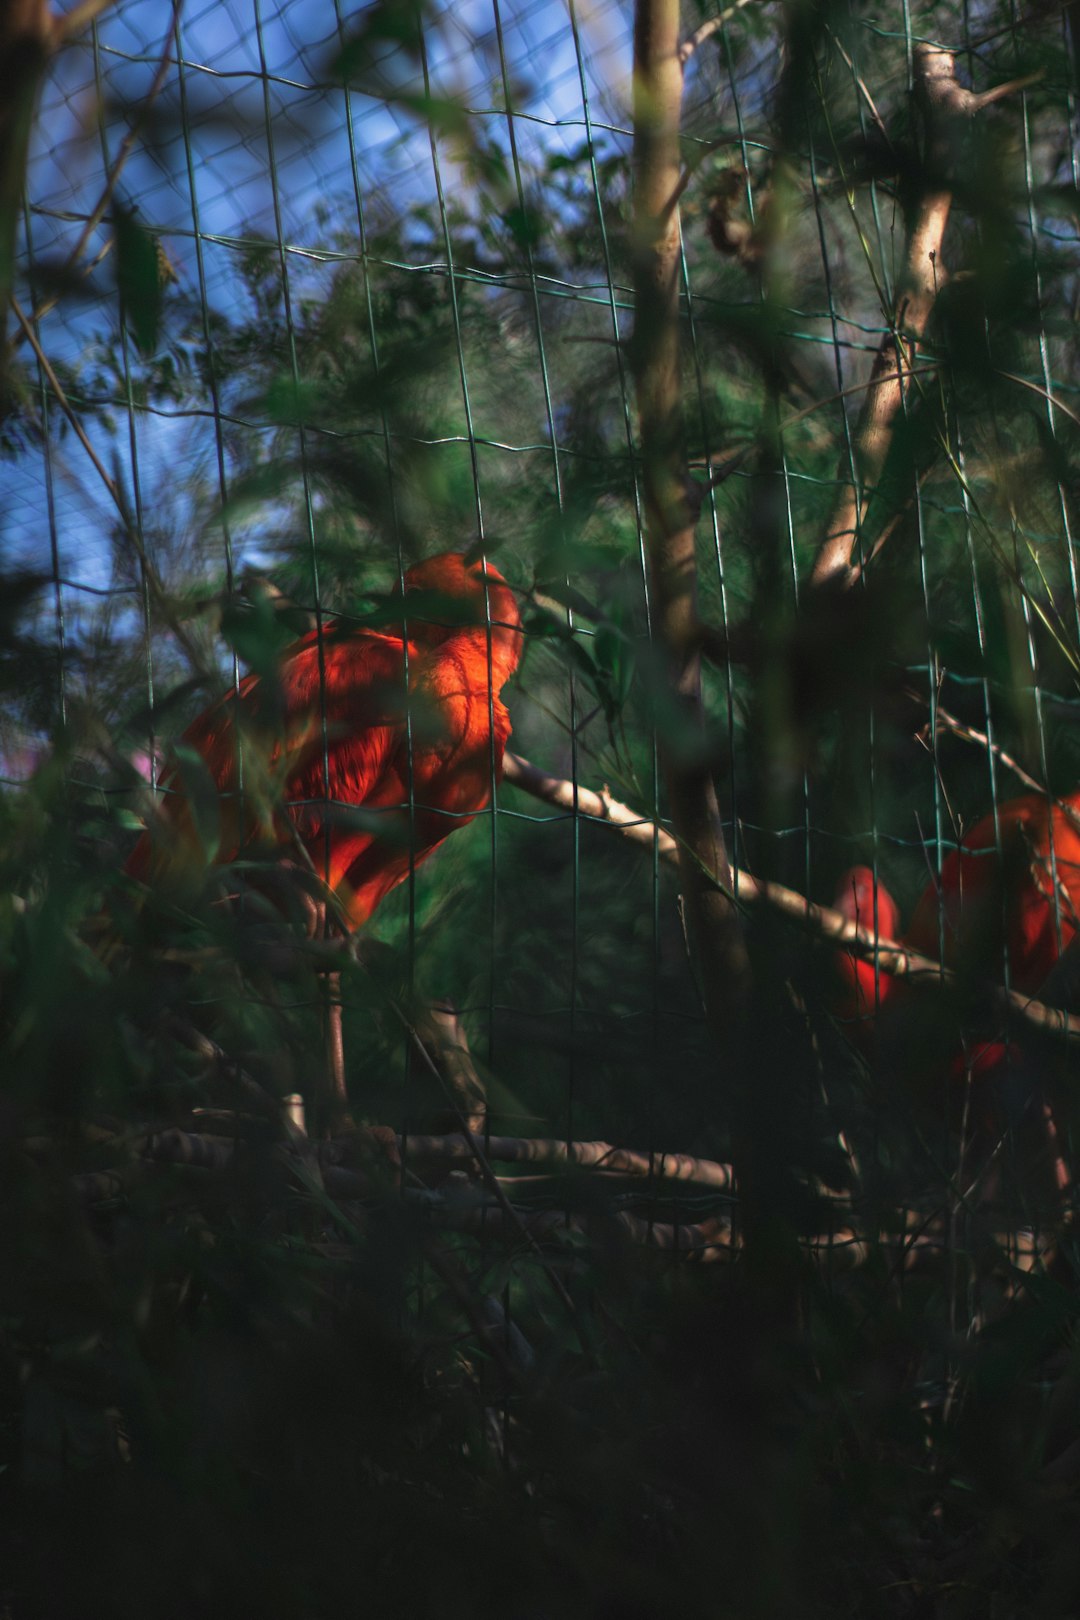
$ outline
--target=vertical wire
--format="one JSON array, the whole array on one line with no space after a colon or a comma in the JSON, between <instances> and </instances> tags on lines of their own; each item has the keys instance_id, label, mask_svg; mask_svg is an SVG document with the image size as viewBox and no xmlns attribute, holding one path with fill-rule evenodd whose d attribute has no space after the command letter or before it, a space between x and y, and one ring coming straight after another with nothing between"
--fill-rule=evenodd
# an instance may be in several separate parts
<instances>
[{"instance_id":1,"label":"vertical wire","mask_svg":"<svg viewBox=\"0 0 1080 1620\"><path fill-rule=\"evenodd\" d=\"M1020 99L1028 228L1031 247L1031 263L1038 308L1043 308L1043 284L1037 244L1038 231L1034 203L1034 180L1028 94L1022 91ZM1032 677L1042 782L1046 785L1048 814L1052 814L1050 769L1047 756L1043 701L1030 603L1027 591L1021 589L1019 593L1025 625L1028 656ZM1050 365L1045 326L1040 322L1038 329L1038 348L1048 429L1052 439L1057 443L1057 424L1053 395L1053 379ZM1060 479L1055 479L1055 487L1061 516L1073 590L1074 612L1080 608L1076 592L1073 549L1066 494ZM1059 955L1062 948L1061 904L1055 841L1052 835L1049 841L1050 870L1056 942ZM1018 580L1024 579L1016 521L1012 518L1014 554ZM1015 28L1019 26L1013 3L1010 7Z\"/></svg>"},{"instance_id":2,"label":"vertical wire","mask_svg":"<svg viewBox=\"0 0 1080 1620\"><path fill-rule=\"evenodd\" d=\"M734 64L726 23L720 30L720 36L736 125L741 161L746 177L746 201L751 224L755 223L756 215L749 166L749 149L740 97L735 77ZM733 805L731 862L735 896L739 894L739 882L738 873L742 864L750 865L746 850L740 848L741 838L741 821L735 805ZM734 734L732 730L732 780L734 785L736 774L735 763Z\"/></svg>"},{"instance_id":3,"label":"vertical wire","mask_svg":"<svg viewBox=\"0 0 1080 1620\"><path fill-rule=\"evenodd\" d=\"M520 216L523 223L523 238L543 392L546 421L551 442L553 480L560 523L560 539L565 537L564 495L558 439L544 339L536 271L528 222L528 212L522 175L499 0L492 0L508 137ZM580 884L579 859L579 821L575 815L572 822L573 855L572 874L568 1093L571 1108L576 1089L576 1016L577 1012ZM576 784L578 753L576 684L571 668L568 695L572 769L571 778ZM503 1385L503 1446L506 1465L510 1460L510 1388ZM509 1334L512 1304L508 1282L503 1297L504 1320ZM574 613L568 606L566 613L568 634L574 635ZM485 1143L490 1136L490 1115L485 1109Z\"/></svg>"},{"instance_id":4,"label":"vertical wire","mask_svg":"<svg viewBox=\"0 0 1080 1620\"><path fill-rule=\"evenodd\" d=\"M808 147L810 178L831 333L835 375L840 406L844 447L852 487L858 490L856 461L851 429L849 403L845 387L839 327L834 296L832 268L825 234L818 177L815 139L808 120Z\"/></svg>"},{"instance_id":5,"label":"vertical wire","mask_svg":"<svg viewBox=\"0 0 1080 1620\"><path fill-rule=\"evenodd\" d=\"M300 456L303 498L313 589L319 692L319 712L323 790L323 876L328 888L330 883L331 825L330 809L332 800L330 775L324 616L322 601L313 502L309 473L306 430L301 399L301 387L287 255L285 245L278 178L269 78L261 13L261 0L253 0L253 12L263 94L263 109L278 261L281 281L294 400L297 412L297 433ZM329 1016L327 995L321 992L318 999L324 1020Z\"/></svg>"},{"instance_id":6,"label":"vertical wire","mask_svg":"<svg viewBox=\"0 0 1080 1620\"><path fill-rule=\"evenodd\" d=\"M852 490L856 491L856 542L860 559L864 557L861 513L864 498L870 497L861 484L852 435L848 401L845 392L840 338L833 287L833 278L822 214L814 136L808 120L808 141L811 183L829 316L837 387L841 408L844 444ZM879 926L880 836L877 812L876 750L876 715L872 691L868 717L869 802L872 840L871 862L873 907L872 925L876 936ZM881 233L875 204L874 213L879 249L879 277L884 288L888 286ZM881 1011L881 970L876 956L873 963L875 1015ZM881 329L883 338L889 329L890 314L887 306L881 312L886 325ZM862 128L862 103L856 88L856 103ZM901 409L907 415L907 393L901 392ZM859 589L866 590L865 572L860 572ZM806 892L811 893L808 861ZM818 78L819 90L824 91Z\"/></svg>"},{"instance_id":7,"label":"vertical wire","mask_svg":"<svg viewBox=\"0 0 1080 1620\"><path fill-rule=\"evenodd\" d=\"M381 379L381 366L368 252L367 229L354 130L351 91L347 82L343 86L351 175L355 202L368 331L383 440L390 513L399 588L404 599L404 562L390 429ZM407 1005L411 1013L414 1004L416 955L415 867L410 856L416 845L415 816L414 739L412 707L409 697L411 675L408 622L403 609L402 626L402 666L410 860L408 880L407 961ZM408 1082L411 1071L413 1042L406 1031L404 1053L406 1088L403 1105L401 1156L403 1171L400 1189L405 1196L405 1172L408 1167L408 1132L411 1092ZM339 41L344 46L346 38L340 0L334 0Z\"/></svg>"},{"instance_id":8,"label":"vertical wire","mask_svg":"<svg viewBox=\"0 0 1080 1620\"><path fill-rule=\"evenodd\" d=\"M680 232L681 277L686 308L702 442L702 453L707 470L712 464L704 367L701 357L695 305L684 241ZM736 769L735 726L735 698L732 660L725 660L724 669L731 796L731 861L734 883L737 891L737 863L734 845L736 828L738 824L738 775ZM716 489L712 484L708 490L709 511L720 604L721 625L726 638L730 623L727 580L724 565L723 544Z\"/></svg>"},{"instance_id":9,"label":"vertical wire","mask_svg":"<svg viewBox=\"0 0 1080 1620\"><path fill-rule=\"evenodd\" d=\"M895 267L894 263L896 204L892 210L893 227L890 233L892 252L887 253L880 214L877 180L871 176L868 191L878 250L878 274L884 294L886 319L891 319L891 312L895 306ZM876 937L879 926L879 878L880 836L877 814L876 771L876 712L871 703L870 722L870 748L871 766L870 799L873 833L872 858L873 886L873 929ZM858 45L852 38L851 70L854 83L855 101L860 132L865 140L867 128L865 107L860 91L857 61ZM875 991L875 1008L880 1011L880 966L875 956L874 967ZM908 401L907 392L902 392L902 407L906 416ZM860 586L865 587L865 576L860 576ZM830 315L833 309L830 296Z\"/></svg>"},{"instance_id":10,"label":"vertical wire","mask_svg":"<svg viewBox=\"0 0 1080 1620\"><path fill-rule=\"evenodd\" d=\"M981 685L987 742L986 752L994 827L994 848L999 870L1003 870L1003 853L999 812L1000 807L996 763L996 742L989 677L987 671L987 644L985 618L977 567L972 506L966 468L965 443L956 406L957 394L951 354L946 351L946 362L951 383L948 398L951 408L946 418L954 444L956 464L959 471L965 537L971 576L972 598L978 648L983 671ZM952 1197L950 1204L947 1232L948 1256L953 1284L950 1290L950 1327L956 1329L957 1291L955 1284L958 1266L966 1250L966 1232L960 1230L967 1213L966 1202ZM958 1168L962 1171L966 1146L973 1078L968 1073L965 1082L958 1148ZM970 69L974 56L970 43L970 14L968 0L962 0L964 49ZM969 1268L967 1290L968 1322L974 1319L974 1277ZM1006 931L1003 927L1003 981L1007 989L1010 984ZM944 907L944 893L939 893L939 909Z\"/></svg>"},{"instance_id":11,"label":"vertical wire","mask_svg":"<svg viewBox=\"0 0 1080 1620\"><path fill-rule=\"evenodd\" d=\"M287 251L285 245L268 70L261 14L261 0L252 0L263 95L263 109L277 252L288 341L289 362L297 410L297 436L300 454L305 519L311 564L318 654L323 783L324 795L329 805L330 788L324 633L325 611L322 604L313 500L309 475L306 426L300 404L300 378ZM327 834L325 857L325 878L329 881L329 838Z\"/></svg>"},{"instance_id":12,"label":"vertical wire","mask_svg":"<svg viewBox=\"0 0 1080 1620\"><path fill-rule=\"evenodd\" d=\"M495 962L498 919L498 823L497 782L498 766L495 751L494 682L492 660L492 623L487 579L486 539L480 479L478 449L465 358L457 290L454 256L437 142L433 122L428 121L428 137L447 267L447 277L471 470L477 534L484 577L489 755L488 759L490 806L488 813L490 832L491 885L487 1011L487 1060L490 1066L494 1061L495 989ZM418 24L419 48L425 98L430 99L431 91L428 51L422 20ZM412 882L412 866L410 862L410 886Z\"/></svg>"},{"instance_id":13,"label":"vertical wire","mask_svg":"<svg viewBox=\"0 0 1080 1620\"><path fill-rule=\"evenodd\" d=\"M1047 752L1043 698L1031 605L1026 589L1019 592L1026 633L1027 656L1031 674L1041 776L1047 796L1049 873L1057 955L1061 954L1063 942L1061 894L1055 833L1050 762ZM1028 229L1037 308L1043 309L1043 284L1038 248L1038 230L1034 201L1034 179L1028 94L1021 90L1020 103ZM1056 444L1057 432L1051 372L1045 326L1041 321L1038 328L1038 351L1044 391L1048 431ZM1066 494L1060 479L1055 479L1056 493L1061 516L1073 594L1074 613L1078 609L1073 549ZM1023 582L1024 571L1015 514L1010 512L1015 564L1018 582ZM1038 1223L1028 1209L1034 1247L1038 1244ZM1013 0L1009 9L1014 31L1020 26ZM1015 1165L1017 1161L1015 1134L1010 1137ZM1020 1184L1023 1201L1027 1204L1025 1183L1021 1177ZM1009 1047L1006 1043L1006 1066L1010 1064Z\"/></svg>"},{"instance_id":14,"label":"vertical wire","mask_svg":"<svg viewBox=\"0 0 1080 1620\"><path fill-rule=\"evenodd\" d=\"M123 370L135 524L139 542L139 572L143 612L144 658L149 716L148 747L151 775L151 789L156 791L157 781L154 728L154 684L149 586L145 557L146 549L136 424L136 410L131 375L127 314L122 297L119 302L118 316ZM104 171L108 175L111 166L104 117L104 92L101 75L99 29L95 18L91 28L97 111L98 134Z\"/></svg>"},{"instance_id":15,"label":"vertical wire","mask_svg":"<svg viewBox=\"0 0 1080 1620\"><path fill-rule=\"evenodd\" d=\"M579 770L579 746L577 716L577 683L572 666L568 673L568 693L571 758L571 776L575 797L574 813L571 819L572 865L568 1086L566 1121L567 1140L571 1141L577 1085L577 1018L580 934L580 819L577 813L576 799ZM540 366L546 420L551 442L552 470L561 535L565 539L565 501L558 435L548 367L535 262L527 223L523 235L535 333ZM509 142L519 208L523 222L528 217L520 160L499 0L492 0ZM575 617L572 607L565 607L568 635L575 634Z\"/></svg>"},{"instance_id":16,"label":"vertical wire","mask_svg":"<svg viewBox=\"0 0 1080 1620\"><path fill-rule=\"evenodd\" d=\"M728 774L730 788L729 857L733 877L734 893L738 893L738 865L736 851L737 829L739 825L739 779L736 760L735 699L732 659L726 658L724 665ZM702 438L702 451L707 470L712 465L704 371L701 358L694 301L684 240L680 231L680 262ZM716 489L710 485L708 495L713 548L718 580L721 626L726 639L729 627L728 594ZM652 1024L655 1035L659 1024L659 972L653 972L654 1002ZM650 1152L655 1142L649 1141ZM654 1094L650 1089L650 1103Z\"/></svg>"},{"instance_id":17,"label":"vertical wire","mask_svg":"<svg viewBox=\"0 0 1080 1620\"><path fill-rule=\"evenodd\" d=\"M895 306L894 252L886 252L886 237L881 221L877 179L871 175L868 184L868 197L877 240L879 275L888 311ZM856 37L851 37L850 68L860 139L865 142L868 136L866 109L860 86L860 75L858 71L858 42ZM895 249L895 229L896 207L895 201L892 206L893 225L888 234L891 248ZM853 14L851 0L848 0L848 18L858 27L858 20ZM830 300L830 315L833 308Z\"/></svg>"},{"instance_id":18,"label":"vertical wire","mask_svg":"<svg viewBox=\"0 0 1080 1620\"><path fill-rule=\"evenodd\" d=\"M590 176L605 271L623 419L638 541L638 555L648 644L651 652L653 644L652 609L645 541L644 515L623 342L621 338L613 261L601 196L592 113L577 10L577 0L568 0L589 158ZM660 861L658 835L653 838L651 876L652 1031L651 1046L654 1068L658 1057L660 921ZM654 729L650 734L651 814L655 828L660 828L660 797L658 747ZM575 820L577 783L575 778ZM568 1120L568 1141L572 1122Z\"/></svg>"},{"instance_id":19,"label":"vertical wire","mask_svg":"<svg viewBox=\"0 0 1080 1620\"><path fill-rule=\"evenodd\" d=\"M931 733L930 741L932 754L931 783L934 811L935 858L933 870L937 891L938 961L944 963L945 921L939 880L944 857L942 776L937 725L938 663L929 632L931 620L931 588L926 516L917 472L913 472L913 487L918 563L927 629L929 710ZM914 47L909 0L903 0L902 8L907 97L910 104L914 86L913 63ZM878 1107L874 1113L874 1160L879 1163L881 1154L880 1134L882 1111ZM944 1111L944 1127L947 1132L949 1110L949 1095L947 1091Z\"/></svg>"},{"instance_id":20,"label":"vertical wire","mask_svg":"<svg viewBox=\"0 0 1080 1620\"><path fill-rule=\"evenodd\" d=\"M197 177L187 96L187 62L184 54L180 8L177 9L174 28L181 121L190 198L202 329L205 348L216 457L218 492L227 590L231 596L235 589L235 568L232 538L227 506L228 483L218 363L209 313L209 304ZM243 826L244 774L243 729L235 727L238 803L238 813ZM234 698L239 698L240 668L237 651L231 651L231 679Z\"/></svg>"},{"instance_id":21,"label":"vertical wire","mask_svg":"<svg viewBox=\"0 0 1080 1620\"><path fill-rule=\"evenodd\" d=\"M808 149L811 187L831 332L835 377L840 406L844 449L852 489L856 491L856 512L859 510L861 492L852 435L848 400L845 389L839 329L834 294L832 269L825 232L817 170L816 145L807 111ZM871 817L873 836L872 859L873 885L873 927L876 934L878 923L878 843L872 781L871 782ZM876 956L874 962L874 987L875 1011L880 1009L880 970ZM805 877L805 893L811 895L809 860L810 830L807 826L807 869ZM859 535L858 542L861 555L863 542ZM860 577L860 586L865 589L865 578ZM871 736L871 763L873 757Z\"/></svg>"},{"instance_id":22,"label":"vertical wire","mask_svg":"<svg viewBox=\"0 0 1080 1620\"><path fill-rule=\"evenodd\" d=\"M55 488L49 413L49 394L40 358L35 358L42 426L42 453L45 477L46 507L49 537L51 580L53 586L55 630L57 653L57 699L60 728L65 730L67 722L67 642L59 535L55 501ZM31 268L35 264L32 231L32 217L28 195L24 186L22 208L28 263ZM31 280L32 309L36 309L38 299L35 282Z\"/></svg>"}]
</instances>

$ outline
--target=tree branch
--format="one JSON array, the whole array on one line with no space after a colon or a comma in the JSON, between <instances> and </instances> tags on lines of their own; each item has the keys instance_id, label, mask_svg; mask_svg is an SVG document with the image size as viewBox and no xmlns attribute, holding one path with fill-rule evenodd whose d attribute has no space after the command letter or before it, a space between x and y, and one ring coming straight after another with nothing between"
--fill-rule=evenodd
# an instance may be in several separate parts
<instances>
[{"instance_id":1,"label":"tree branch","mask_svg":"<svg viewBox=\"0 0 1080 1620\"><path fill-rule=\"evenodd\" d=\"M777 883L764 881L741 869L732 868L730 898L741 906L763 904L824 940L849 950L864 960L876 961L881 971L895 978L932 979L944 984L956 983L955 973L937 961L855 925L840 912L807 900L806 896ZM680 867L678 842L669 832L611 797L607 792L597 793L581 785L552 777L519 756L507 752L504 763L504 779L541 800L571 813L614 824L624 836L651 849L655 846L661 858ZM1000 986L990 987L996 1003L1034 1030L1080 1042L1080 1018Z\"/></svg>"},{"instance_id":2,"label":"tree branch","mask_svg":"<svg viewBox=\"0 0 1080 1620\"><path fill-rule=\"evenodd\" d=\"M714 34L722 29L731 18L755 0L735 0L724 11L702 23L696 30L683 38L678 47L678 60L680 67L684 67L696 50Z\"/></svg>"},{"instance_id":3,"label":"tree branch","mask_svg":"<svg viewBox=\"0 0 1080 1620\"><path fill-rule=\"evenodd\" d=\"M114 0L81 0L69 12L54 14L53 22L55 41L57 46L67 43L91 24L112 4Z\"/></svg>"},{"instance_id":4,"label":"tree branch","mask_svg":"<svg viewBox=\"0 0 1080 1620\"><path fill-rule=\"evenodd\" d=\"M624 1149L602 1141L589 1142L495 1136L487 1138L486 1149L491 1161L582 1167L626 1176L692 1183L723 1191L733 1191L734 1181L731 1166L679 1153L649 1153ZM409 1136L408 1151L411 1161L427 1163L451 1163L472 1161L474 1153L471 1141L459 1133L439 1136Z\"/></svg>"},{"instance_id":5,"label":"tree branch","mask_svg":"<svg viewBox=\"0 0 1080 1620\"><path fill-rule=\"evenodd\" d=\"M811 572L811 582L818 587L833 581L849 586L855 577L850 562L869 501L881 478L893 439L895 423L910 388L918 350L945 275L939 256L953 198L949 177L965 123L985 106L1032 81L1022 78L978 95L956 83L953 54L932 45L919 44L914 53L914 98L925 120L927 181L909 232L903 270L890 323L873 362L869 386L856 426L853 443L855 483L846 482L830 517Z\"/></svg>"}]
</instances>

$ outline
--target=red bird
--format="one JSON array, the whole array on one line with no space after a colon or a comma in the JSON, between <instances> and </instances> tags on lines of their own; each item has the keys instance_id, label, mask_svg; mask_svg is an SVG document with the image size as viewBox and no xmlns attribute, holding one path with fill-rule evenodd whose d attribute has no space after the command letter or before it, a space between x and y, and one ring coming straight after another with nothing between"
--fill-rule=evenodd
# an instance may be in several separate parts
<instances>
[{"instance_id":1,"label":"red bird","mask_svg":"<svg viewBox=\"0 0 1080 1620\"><path fill-rule=\"evenodd\" d=\"M870 933L876 933L955 968L975 967L987 978L1002 980L1007 962L1009 986L1025 994L1036 995L1061 953L1080 930L1080 797L1078 793L1062 807L1033 794L1014 799L978 823L943 863L939 882L925 888L906 932L899 937L899 913L894 900L866 867L854 868L841 879L835 905ZM931 1067L922 1077L936 1086L970 1078L977 1080L984 1103L973 1117L973 1128L989 1127L993 1140L1000 1140L1000 1107L1024 1062L1016 1046L994 1037L968 1041L962 1050L936 1048L932 1013L925 1024L926 1045L910 1078L918 1081L924 1061ZM910 1036L924 1028L916 990L842 951L836 959L843 986L833 1008L863 1049L873 1045L876 1014L887 999L902 1000L911 1016L895 1031L898 1052L910 1051ZM1045 1099L1029 1121L1036 1134L1031 1165L1042 1164L1060 1195L1072 1179L1051 1102ZM982 1188L991 1191L1002 1173L1000 1166Z\"/></svg>"},{"instance_id":2,"label":"red bird","mask_svg":"<svg viewBox=\"0 0 1080 1620\"><path fill-rule=\"evenodd\" d=\"M336 625L308 634L285 650L276 678L252 674L187 728L167 775L159 824L141 838L127 865L131 875L148 879L173 870L200 845L191 801L198 771L183 782L195 754L203 761L218 795L220 834L213 858L228 862L244 851L276 847L286 854L297 837L339 901L349 928L360 928L387 894L452 832L486 807L502 767L511 722L499 694L520 660L521 620L513 594L496 568L446 552L415 565L404 576L400 623L380 629Z\"/></svg>"},{"instance_id":3,"label":"red bird","mask_svg":"<svg viewBox=\"0 0 1080 1620\"><path fill-rule=\"evenodd\" d=\"M865 866L855 866L844 873L839 881L833 907L865 931L880 939L898 941L900 922L899 908L888 890L875 880L873 871ZM835 997L833 1008L835 1015L845 1023L853 1025L853 1033L860 1033L861 1021L873 1018L878 1008L894 987L894 981L871 961L864 960L847 951L837 952L836 967L845 989Z\"/></svg>"},{"instance_id":4,"label":"red bird","mask_svg":"<svg viewBox=\"0 0 1080 1620\"><path fill-rule=\"evenodd\" d=\"M1080 926L1080 794L1061 807L1033 794L1007 802L997 813L981 820L942 865L940 888L947 965L981 955L1000 978L1007 957L1011 988L1034 995ZM932 883L919 899L904 941L917 952L936 957L939 950L939 895Z\"/></svg>"},{"instance_id":5,"label":"red bird","mask_svg":"<svg viewBox=\"0 0 1080 1620\"><path fill-rule=\"evenodd\" d=\"M1034 794L1010 801L977 824L943 863L939 882L927 885L902 936L897 903L866 867L852 868L841 878L834 906L871 933L880 937L897 941L932 959L942 956L949 967L979 963L986 977L1003 980L1006 960L1010 987L1034 995L1080 926L1080 808L1061 808ZM844 987L833 1005L837 1016L850 1023L857 1041L872 1036L872 1021L878 1009L901 988L896 980L848 952L839 952L836 965ZM978 1048L979 1071L1005 1052L999 1042Z\"/></svg>"}]
</instances>

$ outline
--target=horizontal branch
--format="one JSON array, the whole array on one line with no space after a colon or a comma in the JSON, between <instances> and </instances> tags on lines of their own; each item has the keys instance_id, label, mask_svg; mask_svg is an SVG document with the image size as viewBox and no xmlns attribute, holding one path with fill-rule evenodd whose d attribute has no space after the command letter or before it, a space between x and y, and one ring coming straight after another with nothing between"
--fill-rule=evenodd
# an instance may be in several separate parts
<instances>
[{"instance_id":1,"label":"horizontal branch","mask_svg":"<svg viewBox=\"0 0 1080 1620\"><path fill-rule=\"evenodd\" d=\"M574 1166L627 1176L638 1176L697 1184L723 1191L733 1190L734 1180L730 1165L677 1153L649 1153L619 1148L602 1141L588 1142L492 1136L482 1140L489 1160L507 1163L523 1163ZM475 1152L468 1139L459 1133L440 1136L408 1136L407 1149L410 1162L441 1163L472 1161Z\"/></svg>"},{"instance_id":2,"label":"horizontal branch","mask_svg":"<svg viewBox=\"0 0 1080 1620\"><path fill-rule=\"evenodd\" d=\"M489 1161L580 1168L605 1175L688 1183L730 1193L735 1187L730 1165L679 1153L650 1153L625 1149L602 1141L583 1142L503 1136L468 1137L461 1133L400 1136L387 1127L364 1127L327 1142L306 1144L320 1166L327 1191L352 1198L367 1196L378 1188L372 1177L347 1167L379 1157L397 1173L407 1156L410 1166L474 1163L477 1146L484 1148ZM166 1163L213 1171L230 1171L275 1143L266 1134L250 1136L170 1128L125 1138L136 1163ZM111 1170L84 1177L87 1186L114 1197L126 1171ZM258 1133L259 1121L248 1122ZM300 1099L287 1099L294 1108ZM215 1121L226 1125L225 1115Z\"/></svg>"},{"instance_id":3,"label":"horizontal branch","mask_svg":"<svg viewBox=\"0 0 1080 1620\"><path fill-rule=\"evenodd\" d=\"M321 1194L333 1200L358 1201L389 1194L421 1209L427 1226L533 1246L575 1235L603 1245L619 1234L632 1243L696 1264L731 1260L742 1250L742 1238L724 1216L714 1215L695 1223L659 1221L614 1208L571 1211L507 1202L516 1183L500 1177L498 1199L478 1188L463 1199L459 1191L425 1187L406 1171L407 1187L395 1176L388 1182L336 1163L340 1156L363 1150L385 1150L390 1168L399 1170L398 1137L387 1127L371 1127L310 1148L321 1164ZM75 1175L69 1184L85 1204L99 1204L127 1196L167 1166L194 1174L196 1180L180 1187L187 1201L228 1193L228 1172L238 1173L270 1152L286 1173L273 1182L260 1181L265 1195L280 1197L290 1194L296 1172L311 1168L281 1144L252 1142L170 1128L128 1141L140 1155L122 1167ZM811 1263L848 1269L865 1263L874 1253L886 1253L902 1271L921 1270L955 1254L945 1220L922 1221L914 1233L903 1210L883 1222L878 1209L874 1239L850 1223L854 1211L846 1201L833 1206L848 1218L830 1231L805 1233L798 1244ZM609 1164L625 1174L641 1174L650 1157L596 1143L567 1144L542 1139L492 1138L488 1144L490 1158L580 1163L606 1176ZM677 1154L653 1156L668 1179L701 1182L724 1190L732 1186L729 1167ZM1011 1265L1027 1270L1044 1259L1055 1241L1049 1234L1039 1243L1014 1232L995 1233L995 1246ZM409 1138L411 1152L430 1161L471 1157L475 1148L458 1136Z\"/></svg>"}]
</instances>

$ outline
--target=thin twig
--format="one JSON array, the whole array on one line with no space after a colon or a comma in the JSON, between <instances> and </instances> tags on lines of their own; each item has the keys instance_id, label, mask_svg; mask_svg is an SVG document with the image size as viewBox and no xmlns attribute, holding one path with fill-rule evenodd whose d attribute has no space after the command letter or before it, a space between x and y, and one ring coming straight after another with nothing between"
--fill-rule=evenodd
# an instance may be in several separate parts
<instances>
[{"instance_id":1,"label":"thin twig","mask_svg":"<svg viewBox=\"0 0 1080 1620\"><path fill-rule=\"evenodd\" d=\"M866 83L856 70L853 59L846 50L833 29L827 27L826 30L834 46L851 72L858 90L864 99L872 117L891 152L892 144L887 129Z\"/></svg>"},{"instance_id":2,"label":"thin twig","mask_svg":"<svg viewBox=\"0 0 1080 1620\"><path fill-rule=\"evenodd\" d=\"M1074 829L1080 832L1080 815L1076 806L1054 794L987 734L958 720L938 703L933 707L937 723L950 733L991 753L1023 783L1060 812ZM1058 876L1055 886L1066 903L1066 908L1076 921L1076 914L1071 897ZM928 706L928 700L912 688L908 688L909 695L922 704Z\"/></svg>"},{"instance_id":3,"label":"thin twig","mask_svg":"<svg viewBox=\"0 0 1080 1620\"><path fill-rule=\"evenodd\" d=\"M733 16L753 2L753 0L736 0L722 12L701 24L694 32L688 35L680 42L677 55L680 66L684 67L696 50L715 33L721 30ZM769 0L762 0L763 4Z\"/></svg>"},{"instance_id":4,"label":"thin twig","mask_svg":"<svg viewBox=\"0 0 1080 1620\"><path fill-rule=\"evenodd\" d=\"M550 1285L575 1327L583 1354L591 1360L589 1344L575 1303L561 1279L546 1260L522 1218L510 1203L491 1167L481 1139L469 1132L457 1100L430 1054L417 1030L400 1010L396 1008L422 1060L434 1077L444 1086L461 1132L471 1142L473 1159L479 1171L481 1179L507 1220L534 1254Z\"/></svg>"},{"instance_id":5,"label":"thin twig","mask_svg":"<svg viewBox=\"0 0 1080 1620\"><path fill-rule=\"evenodd\" d=\"M144 546L137 527L133 522L120 485L108 472L102 463L65 392L18 300L11 294L9 301L59 406L87 454L117 508L125 534L135 549L155 602L194 669L201 672L205 669L204 661L185 630L171 613L164 585Z\"/></svg>"},{"instance_id":6,"label":"thin twig","mask_svg":"<svg viewBox=\"0 0 1080 1620\"><path fill-rule=\"evenodd\" d=\"M37 359L48 381L59 406L89 457L126 524L127 514L118 486L104 466L93 447L58 378L42 348L32 327L15 296L11 293L9 301L26 338L30 343Z\"/></svg>"},{"instance_id":7,"label":"thin twig","mask_svg":"<svg viewBox=\"0 0 1080 1620\"><path fill-rule=\"evenodd\" d=\"M122 141L105 180L105 187L96 204L87 215L78 239L63 263L63 273L71 272L83 255L83 250L102 219L115 191L121 171L131 155L131 150L146 119L146 113L162 91L172 58L173 36L183 0L173 0L173 13L154 80L139 105L134 121ZM60 304L60 293L53 293L52 298L46 298L34 311L34 322L40 322ZM110 240L87 268L86 274L103 259L112 245ZM99 11L105 8L95 0L90 1ZM111 0L103 0L106 6Z\"/></svg>"},{"instance_id":8,"label":"thin twig","mask_svg":"<svg viewBox=\"0 0 1080 1620\"><path fill-rule=\"evenodd\" d=\"M54 14L54 37L58 46L69 43L75 36L89 26L112 4L114 0L81 0L69 12Z\"/></svg>"}]
</instances>

